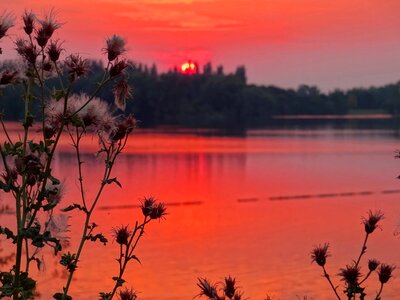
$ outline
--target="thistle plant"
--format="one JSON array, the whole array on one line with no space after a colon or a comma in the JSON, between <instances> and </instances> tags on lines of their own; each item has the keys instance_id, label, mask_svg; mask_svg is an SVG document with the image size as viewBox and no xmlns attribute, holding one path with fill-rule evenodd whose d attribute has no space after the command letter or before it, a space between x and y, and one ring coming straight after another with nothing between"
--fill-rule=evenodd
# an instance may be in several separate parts
<instances>
[{"instance_id":1,"label":"thistle plant","mask_svg":"<svg viewBox=\"0 0 400 300\"><path fill-rule=\"evenodd\" d=\"M132 231L127 225L115 228L114 231L114 238L117 244L119 244L119 255L116 260L118 263L119 268L117 276L111 278L115 282L112 291L108 293L102 292L100 294L100 300L109 300L114 297L119 287L121 287L125 282L123 276L130 261L134 260L140 263L139 258L135 255L135 251L138 244L145 231L145 226L153 220L158 220L164 217L166 213L166 209L164 204L156 201L156 199L152 197L145 197L142 202L141 209L144 217L142 223L136 222ZM136 299L136 295L133 290L121 291L119 295L121 299Z\"/></svg>"},{"instance_id":2,"label":"thistle plant","mask_svg":"<svg viewBox=\"0 0 400 300\"><path fill-rule=\"evenodd\" d=\"M365 236L360 253L356 259L352 261L352 263L340 269L339 273L337 274L344 283L344 288L343 292L348 300L357 299L361 300L366 299L365 283L373 273L377 273L377 278L380 284L380 288L372 299L377 300L381 300L381 296L384 286L392 276L395 266L382 263L375 259L369 259L367 262L368 271L363 274L361 268L361 263L362 257L366 254L368 237L379 227L380 221L384 218L384 214L380 211L369 211L367 217L363 218L362 222L364 226ZM312 262L314 262L322 268L324 277L325 277L337 299L341 300L338 290L339 287L334 284L326 268L327 259L330 255L329 250L329 244L325 243L314 247L311 252L311 256Z\"/></svg>"},{"instance_id":3,"label":"thistle plant","mask_svg":"<svg viewBox=\"0 0 400 300\"><path fill-rule=\"evenodd\" d=\"M236 279L230 276L225 277L223 282L219 282L214 284L205 278L198 278L198 282L197 285L200 289L200 293L195 297L201 297L203 296L211 300L239 300L243 299L243 293L238 288L236 284Z\"/></svg>"},{"instance_id":4,"label":"thistle plant","mask_svg":"<svg viewBox=\"0 0 400 300\"><path fill-rule=\"evenodd\" d=\"M64 287L52 297L63 300L72 299L69 293L73 277L78 267L86 243L98 241L105 244L109 241L98 229L97 224L93 220L93 214L105 188L112 184L121 185L114 173L115 162L126 146L129 136L136 127L136 119L132 116L126 116L122 114L132 90L126 78L125 71L129 65L123 56L126 50L125 41L121 36L114 35L107 39L103 51L107 58L107 65L104 70L104 74L90 95L73 93L73 88L80 78L88 75L90 64L88 60L76 54L67 55L61 41L54 38L54 34L63 25L56 20L53 10L41 19L32 12L26 11L22 17L24 36L15 40L15 48L21 60L20 64L8 67L0 71L0 88L10 85L19 85L23 86L24 116L22 121L21 134L16 140L11 137L1 115L0 121L6 140L0 144L0 157L4 168L0 180L0 189L7 194L12 207L15 211L15 226L0 226L0 234L5 236L15 249L15 255L7 259L14 261L10 271L0 271L0 298L29 299L34 297L37 281L31 277L30 266L35 262L39 268L42 262L38 255L43 248L48 247L53 249L55 255L62 253L60 263L66 270L68 275ZM137 258L134 252L147 224L152 220L159 219L165 215L165 206L152 198L144 200L142 209L145 218L142 223L136 222L134 227L123 226L115 230L115 240L120 245L119 272L115 279L115 285L111 293L107 293L102 299L111 299L117 295L122 299L136 299L135 293L131 290L118 291L124 282L122 277L129 261ZM60 207L64 195L64 184L53 171L53 162L61 139L64 135L68 136L75 153L77 176L79 184L80 201ZM93 135L97 136L99 146L96 155L104 160L103 169L96 192L92 198L85 192L89 183L85 181L81 149L84 139L92 139ZM59 213L60 209L62 224L69 218L63 214L83 214L84 219L81 236L76 249L64 253L62 239L55 228L60 220ZM0 17L0 40L6 36L16 20L12 14L5 12ZM98 97L99 91L111 85L115 100L113 107ZM58 84L49 85L51 78L57 78Z\"/></svg>"}]
</instances>

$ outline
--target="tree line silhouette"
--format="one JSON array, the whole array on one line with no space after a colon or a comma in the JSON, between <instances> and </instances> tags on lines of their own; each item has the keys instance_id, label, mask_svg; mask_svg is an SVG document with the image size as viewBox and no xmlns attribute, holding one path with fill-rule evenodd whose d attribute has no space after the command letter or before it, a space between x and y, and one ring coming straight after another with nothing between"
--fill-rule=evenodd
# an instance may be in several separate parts
<instances>
[{"instance_id":1,"label":"tree line silhouette","mask_svg":"<svg viewBox=\"0 0 400 300\"><path fill-rule=\"evenodd\" d=\"M345 91L338 89L328 93L323 93L315 86L302 85L295 89L286 89L273 86L264 86L247 83L246 70L244 66L240 66L232 73L225 73L222 65L214 69L210 63L204 65L201 71L194 74L183 74L177 69L159 73L155 65L150 66L131 63L132 67L127 72L129 83L134 87L133 98L127 105L127 113L133 113L141 122L140 127L153 127L169 125L188 127L227 128L254 128L268 126L275 115L341 115L358 112L381 112L397 115L400 111L400 83L390 84L381 87L355 88ZM21 120L23 116L23 100L20 95L22 87L17 88L9 86L2 89L0 99L0 111L4 112L5 120ZM74 86L73 93L91 93L96 87L93 83L93 79L101 80L104 70L104 65L98 61L90 61L90 75L77 81ZM114 102L112 91L109 90L98 95L110 103ZM14 62L3 62L2 70ZM39 114L40 111L39 103L32 102ZM55 77L50 85L58 86L58 81Z\"/></svg>"}]
</instances>

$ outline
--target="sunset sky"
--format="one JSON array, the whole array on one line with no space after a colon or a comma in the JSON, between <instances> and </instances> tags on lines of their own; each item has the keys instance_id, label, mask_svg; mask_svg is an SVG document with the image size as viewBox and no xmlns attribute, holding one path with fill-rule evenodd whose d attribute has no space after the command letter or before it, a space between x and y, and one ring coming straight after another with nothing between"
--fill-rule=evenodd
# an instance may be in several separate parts
<instances>
[{"instance_id":1,"label":"sunset sky","mask_svg":"<svg viewBox=\"0 0 400 300\"><path fill-rule=\"evenodd\" d=\"M44 0L38 1L26 0L1 1L1 8L20 16L25 9L32 10L40 16L54 8L60 21L64 23L57 36L65 41L64 46L71 52L78 52L86 57L100 57L105 38L116 32L127 39L129 47L128 57L135 61L150 64L155 62L162 72L189 59L199 62L200 66L209 61L215 66L222 64L228 72L233 71L237 65L246 65L249 82L286 87L296 87L300 84L318 85L323 91L358 86L382 85L400 80L400 1L396 0L121 0ZM13 56L11 40L22 34L20 22L0 44L4 51L2 59Z\"/></svg>"}]
</instances>

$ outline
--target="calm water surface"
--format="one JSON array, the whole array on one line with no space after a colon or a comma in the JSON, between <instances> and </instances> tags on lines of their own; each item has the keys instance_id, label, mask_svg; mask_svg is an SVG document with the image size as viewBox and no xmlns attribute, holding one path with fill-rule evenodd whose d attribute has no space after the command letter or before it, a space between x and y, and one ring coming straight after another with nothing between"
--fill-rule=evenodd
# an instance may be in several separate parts
<instances>
[{"instance_id":1,"label":"calm water surface","mask_svg":"<svg viewBox=\"0 0 400 300\"><path fill-rule=\"evenodd\" d=\"M205 277L218 282L228 275L234 275L249 299L264 299L268 294L282 300L306 296L312 299L334 299L320 269L310 261L309 253L313 245L329 241L332 255L328 261L327 268L332 275L358 256L363 238L362 216L370 209L381 209L386 215L381 231L377 230L371 238L366 257L400 265L400 238L394 234L399 230L400 212L400 183L396 178L400 173L400 162L394 159L395 150L400 148L398 139L390 130L277 130L249 131L246 137L207 137L188 132L168 134L142 130L134 135L114 171L123 185L123 190L111 185L105 193L93 220L107 236L111 237L111 228L126 224L133 224L141 215L137 205L142 197L152 195L167 203L169 213L164 221L151 223L137 251L142 264L132 263L125 278L128 286L133 286L138 292L140 299L191 299L198 294L197 277ZM111 277L117 275L117 244L112 242L107 246L87 243L71 292L75 299L97 299L97 292L110 290L113 284ZM66 183L65 206L79 199L75 159L66 139L56 159L54 170ZM56 260L46 259L46 271L38 273L41 299L50 299L65 281L63 273ZM89 184L87 196L93 196L101 175L101 159L95 157L96 139L91 139L85 147L85 181ZM396 275L383 290L384 299L395 299L400 293L400 276ZM71 252L75 249L82 219L75 215L71 222ZM370 296L374 295L378 288L373 279L367 285ZM8 241L1 241L2 254L9 252ZM1 215L2 222L13 223L10 215ZM334 278L335 284L340 284L339 278Z\"/></svg>"}]
</instances>

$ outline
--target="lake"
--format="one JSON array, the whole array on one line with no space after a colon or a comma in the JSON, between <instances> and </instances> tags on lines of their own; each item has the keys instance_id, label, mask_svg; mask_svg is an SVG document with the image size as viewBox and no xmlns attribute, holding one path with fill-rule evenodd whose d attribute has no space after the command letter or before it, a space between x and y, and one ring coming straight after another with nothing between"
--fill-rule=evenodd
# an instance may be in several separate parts
<instances>
[{"instance_id":1,"label":"lake","mask_svg":"<svg viewBox=\"0 0 400 300\"><path fill-rule=\"evenodd\" d=\"M263 299L268 295L278 299L335 299L319 267L311 263L310 252L314 245L329 242L331 255L328 259L327 268L335 284L342 283L336 276L340 269L357 258L365 234L360 219L370 210L382 210L386 215L381 228L372 234L362 266L362 273L366 273L366 258L376 258L382 262L400 264L400 236L395 235L400 229L400 182L396 178L400 173L400 160L395 160L395 150L400 149L398 136L390 129L297 129L249 130L242 136L221 136L202 131L174 130L163 132L152 130L138 130L131 138L115 169L115 174L124 187L108 186L93 220L110 241L108 246L97 243L87 243L71 289L74 299L97 299L98 292L111 289L118 267L117 263L118 247L112 240L112 228L133 223L142 216L137 206L144 196L154 196L167 204L168 214L164 220L151 223L138 248L137 255L142 263L131 262L126 275L127 286L136 288L140 299L191 299L199 293L196 283L198 277L206 277L216 283L229 275L235 277L245 296L251 299ZM79 200L78 183L73 152L67 139L63 141L53 169L66 184L66 192L63 207ZM49 299L63 285L65 276L56 259L45 259L45 271L36 274L42 299ZM93 195L101 175L101 159L95 157L96 139L92 137L85 146L85 181L89 183L87 196ZM383 299L393 299L400 294L399 268L382 293ZM82 219L74 214L71 223L71 246L65 251L75 251ZM376 273L367 283L367 295L374 296L379 288ZM9 242L2 240L0 256L9 253ZM2 214L0 223L13 224L12 215ZM10 201L1 196L3 205Z\"/></svg>"}]
</instances>

